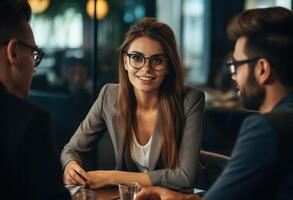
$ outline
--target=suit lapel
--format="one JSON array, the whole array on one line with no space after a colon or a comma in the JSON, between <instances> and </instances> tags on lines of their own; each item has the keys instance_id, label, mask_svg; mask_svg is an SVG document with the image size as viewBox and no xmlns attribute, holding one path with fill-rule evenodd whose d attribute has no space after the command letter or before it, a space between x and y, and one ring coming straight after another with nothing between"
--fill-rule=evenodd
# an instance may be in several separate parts
<instances>
[{"instance_id":1,"label":"suit lapel","mask_svg":"<svg viewBox=\"0 0 293 200\"><path fill-rule=\"evenodd\" d=\"M158 161L159 160L162 148L162 140L158 128L156 128L153 134L153 136L151 146L149 160L149 171L153 171L155 168ZM158 127L157 125L156 127Z\"/></svg>"},{"instance_id":2,"label":"suit lapel","mask_svg":"<svg viewBox=\"0 0 293 200\"><path fill-rule=\"evenodd\" d=\"M128 171L131 171L138 172L139 170L136 165L131 156L129 145L129 144L126 140L125 145L125 150L124 157L125 165L127 166L125 166Z\"/></svg>"},{"instance_id":3,"label":"suit lapel","mask_svg":"<svg viewBox=\"0 0 293 200\"><path fill-rule=\"evenodd\" d=\"M126 140L126 136L125 133L122 132L120 127L119 124L119 119L117 115L115 115L115 119L113 119L114 129L113 131L118 132L115 134L111 134L115 137L118 137L112 139L116 158L117 167L118 169L122 169L123 167L123 156L125 153Z\"/></svg>"}]
</instances>

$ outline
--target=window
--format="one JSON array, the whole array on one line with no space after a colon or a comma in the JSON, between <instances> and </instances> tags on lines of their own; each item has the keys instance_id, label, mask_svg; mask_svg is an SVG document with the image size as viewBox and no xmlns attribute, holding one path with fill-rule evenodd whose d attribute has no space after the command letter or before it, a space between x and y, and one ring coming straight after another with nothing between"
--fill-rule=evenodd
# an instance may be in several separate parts
<instances>
[{"instance_id":1,"label":"window","mask_svg":"<svg viewBox=\"0 0 293 200\"><path fill-rule=\"evenodd\" d=\"M53 20L48 18L44 16L33 15L31 22L32 29L34 30L35 39L37 43L40 47L53 48L78 48L82 47L83 39L83 23L82 14L77 12L73 8L69 8L61 15L53 16Z\"/></svg>"},{"instance_id":2,"label":"window","mask_svg":"<svg viewBox=\"0 0 293 200\"><path fill-rule=\"evenodd\" d=\"M290 0L246 0L246 4L245 7L246 9L257 8L265 7L276 6L280 6L285 7L289 9L293 8L292 7L292 1Z\"/></svg>"},{"instance_id":3,"label":"window","mask_svg":"<svg viewBox=\"0 0 293 200\"><path fill-rule=\"evenodd\" d=\"M205 64L204 54L206 54L206 50L207 45L205 45L205 37L208 34L204 34L204 20L205 4L204 0L183 0L183 26L182 39L183 61L185 65L186 69L186 80L189 84L196 85L202 85L206 83L208 76L208 68Z\"/></svg>"},{"instance_id":4,"label":"window","mask_svg":"<svg viewBox=\"0 0 293 200\"><path fill-rule=\"evenodd\" d=\"M162 21L168 24L174 31L180 53L181 55L182 61L186 69L186 82L191 85L202 85L206 84L208 77L209 43L209 37L208 32L206 29L208 25L205 22L207 15L207 1L203 0L157 0L157 18Z\"/></svg>"}]
</instances>

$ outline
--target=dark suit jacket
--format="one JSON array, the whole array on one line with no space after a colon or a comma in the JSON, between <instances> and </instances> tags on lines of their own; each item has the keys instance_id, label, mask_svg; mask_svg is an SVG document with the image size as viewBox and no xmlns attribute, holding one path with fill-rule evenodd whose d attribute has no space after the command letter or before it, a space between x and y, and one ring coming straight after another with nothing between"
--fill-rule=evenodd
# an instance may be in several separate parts
<instances>
[{"instance_id":1,"label":"dark suit jacket","mask_svg":"<svg viewBox=\"0 0 293 200\"><path fill-rule=\"evenodd\" d=\"M293 112L293 94L291 93L278 104L269 115L252 115L245 120L242 126L234 149L230 160L227 166L221 175L204 196L203 200L237 200L270 199L286 200L293 199L292 159L289 150L292 152L293 140L292 141L293 129L292 131L293 118L288 117L281 119L277 116L272 121L271 115L275 115L281 112ZM286 135L278 128L282 127L282 130L286 130ZM280 126L277 121L282 122ZM284 139L290 137L292 139Z\"/></svg>"},{"instance_id":2,"label":"dark suit jacket","mask_svg":"<svg viewBox=\"0 0 293 200\"><path fill-rule=\"evenodd\" d=\"M43 200L64 199L70 199L70 195L63 185L62 178L61 166L56 153L54 149L49 120L47 114L23 100L7 92L4 86L0 82L0 157L1 161L0 168L0 191L2 197L7 197L7 199Z\"/></svg>"}]
</instances>

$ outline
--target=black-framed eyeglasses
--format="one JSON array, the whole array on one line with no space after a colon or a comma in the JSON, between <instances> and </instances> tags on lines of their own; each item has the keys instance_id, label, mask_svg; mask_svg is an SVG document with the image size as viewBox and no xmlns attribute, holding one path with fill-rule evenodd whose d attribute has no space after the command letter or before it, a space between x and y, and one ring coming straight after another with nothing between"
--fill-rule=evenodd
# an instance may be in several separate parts
<instances>
[{"instance_id":1,"label":"black-framed eyeglasses","mask_svg":"<svg viewBox=\"0 0 293 200\"><path fill-rule=\"evenodd\" d=\"M250 58L248 59L236 61L238 60L236 60L232 57L231 57L227 59L225 64L228 68L231 74L235 74L237 70L237 67L246 63L251 63L256 61L260 59L261 57Z\"/></svg>"},{"instance_id":2,"label":"black-framed eyeglasses","mask_svg":"<svg viewBox=\"0 0 293 200\"><path fill-rule=\"evenodd\" d=\"M37 47L34 47L24 42L18 40L17 42L21 45L28 48L32 50L32 56L35 67L37 67L40 63L43 57L44 53L41 49L36 46Z\"/></svg>"},{"instance_id":3,"label":"black-framed eyeglasses","mask_svg":"<svg viewBox=\"0 0 293 200\"><path fill-rule=\"evenodd\" d=\"M159 54L153 55L149 57L144 57L142 54L138 53L129 53L125 52L126 55L128 56L130 65L134 68L137 69L141 69L145 64L148 59L149 61L150 68L156 71L160 71L166 69L168 60L167 56L164 54Z\"/></svg>"}]
</instances>

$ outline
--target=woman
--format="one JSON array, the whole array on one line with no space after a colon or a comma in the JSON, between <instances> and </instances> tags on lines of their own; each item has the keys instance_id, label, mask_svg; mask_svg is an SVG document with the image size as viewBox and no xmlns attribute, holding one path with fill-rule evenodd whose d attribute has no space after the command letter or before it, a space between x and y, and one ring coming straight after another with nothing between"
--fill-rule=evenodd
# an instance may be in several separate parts
<instances>
[{"instance_id":1,"label":"woman","mask_svg":"<svg viewBox=\"0 0 293 200\"><path fill-rule=\"evenodd\" d=\"M144 186L157 185L178 189L193 186L195 175L195 171L198 159L201 135L202 117L204 106L204 93L183 86L183 68L178 55L174 34L166 24L159 22L153 18L145 18L131 26L120 49L119 78L119 84L109 84L103 87L98 98L84 120L62 152L61 159L64 166L64 184L86 184L93 189L109 184L116 184L124 182L135 181ZM117 170L104 171L100 170L87 172L83 169L79 154L90 150L95 140L99 134L106 131L110 134L112 141L116 158Z\"/></svg>"}]
</instances>

